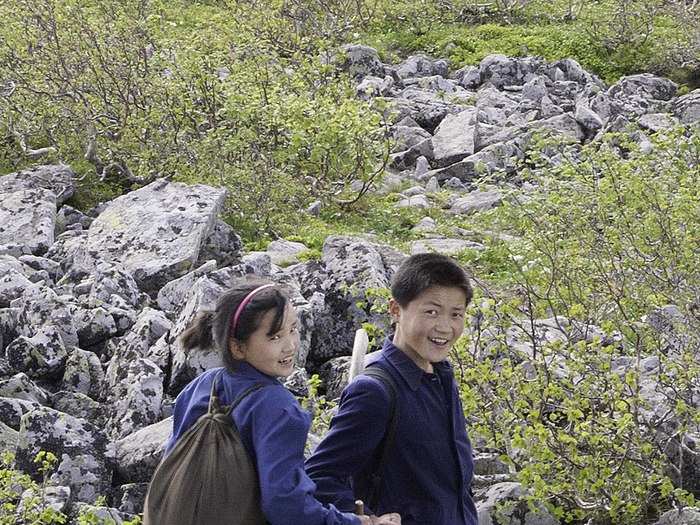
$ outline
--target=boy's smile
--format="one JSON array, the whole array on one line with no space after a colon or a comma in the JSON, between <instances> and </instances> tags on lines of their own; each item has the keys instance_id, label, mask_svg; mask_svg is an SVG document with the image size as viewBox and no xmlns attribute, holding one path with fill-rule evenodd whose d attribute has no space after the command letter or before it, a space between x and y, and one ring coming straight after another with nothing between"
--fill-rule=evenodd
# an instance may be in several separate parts
<instances>
[{"instance_id":1,"label":"boy's smile","mask_svg":"<svg viewBox=\"0 0 700 525\"><path fill-rule=\"evenodd\" d=\"M431 286L404 307L395 300L391 299L389 310L396 323L396 329L393 341L394 345L408 355L419 367L427 372L432 373L432 363L439 362L447 358L449 351L454 343L461 335L464 329L464 320L466 308L466 293L459 287Z\"/></svg>"}]
</instances>

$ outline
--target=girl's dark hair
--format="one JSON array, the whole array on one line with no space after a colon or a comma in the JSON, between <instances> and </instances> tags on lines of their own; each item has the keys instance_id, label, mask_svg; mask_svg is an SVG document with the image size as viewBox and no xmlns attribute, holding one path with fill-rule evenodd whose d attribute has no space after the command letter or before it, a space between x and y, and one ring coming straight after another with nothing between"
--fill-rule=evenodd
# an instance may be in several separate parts
<instances>
[{"instance_id":1,"label":"girl's dark hair","mask_svg":"<svg viewBox=\"0 0 700 525\"><path fill-rule=\"evenodd\" d=\"M426 290L432 286L452 287L461 289L465 293L467 305L472 300L473 292L467 274L455 261L444 255L435 253L425 253L412 255L402 263L392 279L391 290L392 297L404 308Z\"/></svg>"},{"instance_id":2,"label":"girl's dark hair","mask_svg":"<svg viewBox=\"0 0 700 525\"><path fill-rule=\"evenodd\" d=\"M188 327L180 336L181 344L186 352L194 348L216 348L220 353L226 367L234 371L238 363L229 350L229 339L233 338L240 343L244 343L259 328L263 316L270 310L275 312L274 316L268 335L272 335L280 330L284 319L284 313L288 300L287 296L277 287L271 287L257 292L245 306L239 317L235 332L231 334L231 326L234 314L241 303L252 291L268 282L256 280L243 282L227 291L220 297L214 311L201 311Z\"/></svg>"}]
</instances>

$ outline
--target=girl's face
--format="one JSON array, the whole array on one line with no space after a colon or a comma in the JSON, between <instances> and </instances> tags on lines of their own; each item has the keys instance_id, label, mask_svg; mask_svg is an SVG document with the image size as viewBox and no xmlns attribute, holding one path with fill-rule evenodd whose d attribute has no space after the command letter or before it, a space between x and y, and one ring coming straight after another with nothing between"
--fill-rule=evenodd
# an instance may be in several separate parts
<instances>
[{"instance_id":1,"label":"girl's face","mask_svg":"<svg viewBox=\"0 0 700 525\"><path fill-rule=\"evenodd\" d=\"M270 310L263 315L260 325L244 343L239 343L234 340L230 340L230 350L235 358L245 361L262 373L275 377L288 377L294 370L294 360L300 345L297 317L295 310L288 301L285 309L283 321L278 332L268 335L274 318L275 310Z\"/></svg>"}]
</instances>

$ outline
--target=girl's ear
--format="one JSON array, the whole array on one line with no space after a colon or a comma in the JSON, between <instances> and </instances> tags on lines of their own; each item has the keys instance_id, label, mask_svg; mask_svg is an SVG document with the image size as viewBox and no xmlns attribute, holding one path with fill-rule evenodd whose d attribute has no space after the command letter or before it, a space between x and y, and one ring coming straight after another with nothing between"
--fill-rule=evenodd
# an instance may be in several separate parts
<instances>
[{"instance_id":1,"label":"girl's ear","mask_svg":"<svg viewBox=\"0 0 700 525\"><path fill-rule=\"evenodd\" d=\"M401 308L399 304L395 299L391 298L389 301L389 313L391 317L393 323L397 323L399 321L400 317Z\"/></svg>"},{"instance_id":2,"label":"girl's ear","mask_svg":"<svg viewBox=\"0 0 700 525\"><path fill-rule=\"evenodd\" d=\"M234 358L240 360L246 359L245 358L244 345L239 342L233 338L229 338L229 351Z\"/></svg>"}]
</instances>

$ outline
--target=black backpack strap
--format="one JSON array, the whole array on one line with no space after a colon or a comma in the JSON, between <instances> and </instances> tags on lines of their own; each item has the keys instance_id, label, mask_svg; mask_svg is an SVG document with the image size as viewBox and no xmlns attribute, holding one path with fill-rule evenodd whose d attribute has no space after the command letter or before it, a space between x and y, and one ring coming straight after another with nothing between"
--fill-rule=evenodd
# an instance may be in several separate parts
<instances>
[{"instance_id":1,"label":"black backpack strap","mask_svg":"<svg viewBox=\"0 0 700 525\"><path fill-rule=\"evenodd\" d=\"M390 417L386 431L379 447L381 451L379 455L379 461L371 471L370 480L370 496L367 502L371 509L376 511L379 498L383 471L388 459L388 455L393 446L398 422L397 398L398 394L398 389L394 380L388 372L379 366L369 366L363 371L363 375L375 378L388 387L390 395Z\"/></svg>"}]
</instances>

